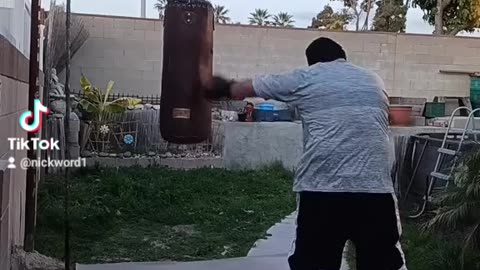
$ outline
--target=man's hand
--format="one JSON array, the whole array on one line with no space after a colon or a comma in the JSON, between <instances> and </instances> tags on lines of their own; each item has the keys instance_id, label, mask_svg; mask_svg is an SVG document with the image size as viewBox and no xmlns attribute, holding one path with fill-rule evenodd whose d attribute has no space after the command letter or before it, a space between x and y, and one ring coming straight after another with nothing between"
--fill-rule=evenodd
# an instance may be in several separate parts
<instances>
[{"instance_id":1,"label":"man's hand","mask_svg":"<svg viewBox=\"0 0 480 270\"><path fill-rule=\"evenodd\" d=\"M231 98L231 87L233 83L233 81L229 81L223 78L218 76L214 76L210 82L209 80L207 87L205 95L208 99L216 100L226 98L228 99Z\"/></svg>"},{"instance_id":2,"label":"man's hand","mask_svg":"<svg viewBox=\"0 0 480 270\"><path fill-rule=\"evenodd\" d=\"M247 80L240 82L229 81L223 78L218 76L214 76L208 84L207 89L205 95L208 99L218 100L224 98L238 100L242 100L247 97L255 97L255 92L251 80Z\"/></svg>"},{"instance_id":3,"label":"man's hand","mask_svg":"<svg viewBox=\"0 0 480 270\"><path fill-rule=\"evenodd\" d=\"M231 98L235 100L242 100L248 97L253 97L257 96L254 90L253 85L251 80L244 80L246 81L236 82L231 86Z\"/></svg>"}]
</instances>

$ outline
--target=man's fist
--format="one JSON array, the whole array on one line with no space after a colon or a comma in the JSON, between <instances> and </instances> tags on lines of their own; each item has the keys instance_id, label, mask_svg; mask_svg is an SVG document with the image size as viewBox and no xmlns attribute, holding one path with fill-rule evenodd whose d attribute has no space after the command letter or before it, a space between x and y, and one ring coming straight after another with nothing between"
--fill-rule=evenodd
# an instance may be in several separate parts
<instances>
[{"instance_id":1,"label":"man's fist","mask_svg":"<svg viewBox=\"0 0 480 270\"><path fill-rule=\"evenodd\" d=\"M229 81L219 76L213 76L212 80L208 83L205 95L207 97L206 98L214 100L218 99L227 98L231 98L231 87L233 83L233 81Z\"/></svg>"}]
</instances>

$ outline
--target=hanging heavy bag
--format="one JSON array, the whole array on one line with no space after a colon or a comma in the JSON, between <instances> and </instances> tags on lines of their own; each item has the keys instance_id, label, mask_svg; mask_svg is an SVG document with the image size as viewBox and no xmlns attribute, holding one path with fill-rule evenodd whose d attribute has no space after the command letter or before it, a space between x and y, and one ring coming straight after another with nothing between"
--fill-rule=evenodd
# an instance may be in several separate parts
<instances>
[{"instance_id":1,"label":"hanging heavy bag","mask_svg":"<svg viewBox=\"0 0 480 270\"><path fill-rule=\"evenodd\" d=\"M212 79L213 41L214 22L212 5L208 2L203 0L169 0L165 10L164 26L163 65L160 122L161 136L167 141L172 143L187 144L199 143L208 139L211 134L211 106L205 95L207 84Z\"/></svg>"}]
</instances>

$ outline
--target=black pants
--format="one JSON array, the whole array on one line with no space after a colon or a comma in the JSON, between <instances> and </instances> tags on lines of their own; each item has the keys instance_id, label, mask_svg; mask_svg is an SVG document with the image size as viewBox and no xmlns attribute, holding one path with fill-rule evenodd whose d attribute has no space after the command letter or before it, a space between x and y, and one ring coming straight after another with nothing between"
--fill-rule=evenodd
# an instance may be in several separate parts
<instances>
[{"instance_id":1,"label":"black pants","mask_svg":"<svg viewBox=\"0 0 480 270\"><path fill-rule=\"evenodd\" d=\"M299 193L299 205L297 223L297 233L293 253L289 258L290 270L340 270L343 250L347 240L351 240L356 247L357 270L400 270L405 263L399 242L400 234L399 221L396 213L397 209L396 200L391 194L335 193L309 192Z\"/></svg>"}]
</instances>

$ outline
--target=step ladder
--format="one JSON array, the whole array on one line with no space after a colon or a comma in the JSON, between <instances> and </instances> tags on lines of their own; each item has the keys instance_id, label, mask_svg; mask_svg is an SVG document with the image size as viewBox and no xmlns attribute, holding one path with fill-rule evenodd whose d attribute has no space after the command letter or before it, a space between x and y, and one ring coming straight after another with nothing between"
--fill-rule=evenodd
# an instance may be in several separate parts
<instances>
[{"instance_id":1,"label":"step ladder","mask_svg":"<svg viewBox=\"0 0 480 270\"><path fill-rule=\"evenodd\" d=\"M431 173L427 180L427 186L420 211L416 214L409 216L411 218L417 218L423 215L427 207L431 200L432 194L434 190L440 190L435 186L438 179L445 181L444 188L440 187L441 190L446 190L452 180L451 178L457 163L459 155L462 149L462 146L466 139L474 141L478 143L479 142L478 138L480 134L480 129L475 128L475 113L480 112L480 108L473 110L468 107L459 107L452 112L441 146L438 150L438 155L434 169ZM460 110L466 110L468 113L468 117L464 128L454 128L452 127L454 119ZM449 144L448 143L450 136L461 135L460 140L457 147L453 149L448 148ZM443 173L442 171L444 163L446 157L453 157L450 166L446 169L447 173Z\"/></svg>"}]
</instances>

